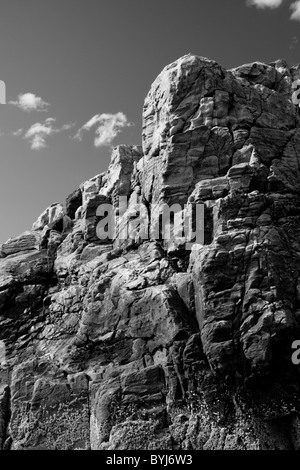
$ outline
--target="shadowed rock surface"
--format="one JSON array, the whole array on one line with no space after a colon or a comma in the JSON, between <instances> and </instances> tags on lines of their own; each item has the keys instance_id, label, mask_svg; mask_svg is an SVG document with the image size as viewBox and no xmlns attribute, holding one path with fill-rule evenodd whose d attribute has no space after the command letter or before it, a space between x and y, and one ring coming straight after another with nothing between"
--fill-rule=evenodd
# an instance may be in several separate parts
<instances>
[{"instance_id":1,"label":"shadowed rock surface","mask_svg":"<svg viewBox=\"0 0 300 470\"><path fill-rule=\"evenodd\" d=\"M300 337L300 124L298 107L292 103L292 82L300 77L300 67L289 67L283 59L270 64L252 63L227 71L214 61L188 54L165 68L154 82L145 100L143 115L143 147L122 145L114 149L109 170L84 183L68 197L65 206L56 203L45 210L30 230L0 246L0 448L8 449L300 449L299 368L291 363L292 342ZM184 212L204 203L204 245L194 244L189 251L185 243L191 240L174 237L169 240L151 238L152 230L165 205L180 204ZM96 211L102 204L113 204L117 215L120 197L128 200L128 208L121 217L112 240L99 239L97 227L103 216ZM137 207L143 208L142 224L149 237L142 237L136 225L130 225L129 236L120 242L119 235L128 220L135 220Z\"/></svg>"}]
</instances>

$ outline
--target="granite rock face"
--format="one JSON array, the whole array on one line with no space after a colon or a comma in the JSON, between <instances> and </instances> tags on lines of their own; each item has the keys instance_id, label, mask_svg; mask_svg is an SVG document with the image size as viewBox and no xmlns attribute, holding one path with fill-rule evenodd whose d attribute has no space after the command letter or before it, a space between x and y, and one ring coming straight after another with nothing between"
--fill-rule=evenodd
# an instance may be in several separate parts
<instances>
[{"instance_id":1,"label":"granite rock face","mask_svg":"<svg viewBox=\"0 0 300 470\"><path fill-rule=\"evenodd\" d=\"M300 339L300 123L298 107L292 103L293 83L300 75L300 67L290 67L282 60L267 64L257 62L229 70L203 57L186 55L165 68L153 83L144 103L142 147L122 145L114 149L109 170L84 183L67 198L65 205L56 203L45 210L29 231L3 244L0 250L0 448L7 449L300 449L299 369L291 360L293 340ZM177 237L175 219L168 220L169 237L152 235L165 207L179 204L182 218L201 206L204 212L202 244L184 233ZM111 215L118 220L108 237L100 237L99 227L108 213L98 208L112 208Z\"/></svg>"}]
</instances>

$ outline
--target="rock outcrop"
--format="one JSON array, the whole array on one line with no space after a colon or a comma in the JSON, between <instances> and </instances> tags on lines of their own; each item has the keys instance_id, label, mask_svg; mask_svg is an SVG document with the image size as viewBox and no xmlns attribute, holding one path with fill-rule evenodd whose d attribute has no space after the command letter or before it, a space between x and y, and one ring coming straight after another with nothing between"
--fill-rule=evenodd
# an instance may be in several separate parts
<instances>
[{"instance_id":1,"label":"rock outcrop","mask_svg":"<svg viewBox=\"0 0 300 470\"><path fill-rule=\"evenodd\" d=\"M84 183L68 197L65 205L56 203L44 211L29 231L3 244L0 250L0 343L6 354L0 354L0 448L10 449L300 449L299 368L291 362L292 342L300 337L300 125L299 110L292 100L292 84L300 75L300 67L289 67L283 59L270 64L255 62L228 71L215 62L198 56L186 55L165 68L154 82L145 100L143 119L143 147L122 145L114 149L109 170ZM155 230L165 208L178 204L184 218L199 206L204 210L203 244L184 233L177 237L175 218L168 220L169 238ZM110 216L119 219L107 237L100 237L99 227L106 216L99 208L113 208Z\"/></svg>"}]
</instances>

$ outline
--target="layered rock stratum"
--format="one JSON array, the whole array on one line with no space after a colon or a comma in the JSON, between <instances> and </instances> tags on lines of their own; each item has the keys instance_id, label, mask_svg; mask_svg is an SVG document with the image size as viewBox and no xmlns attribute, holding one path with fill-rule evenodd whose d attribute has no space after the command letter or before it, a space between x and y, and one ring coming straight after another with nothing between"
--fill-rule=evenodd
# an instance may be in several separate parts
<instances>
[{"instance_id":1,"label":"layered rock stratum","mask_svg":"<svg viewBox=\"0 0 300 470\"><path fill-rule=\"evenodd\" d=\"M300 128L299 110L292 100L293 82L300 78L300 66L289 67L283 59L270 64L257 62L229 70L208 59L189 54L166 67L153 83L144 103L142 147L122 145L115 148L107 171L85 182L68 197L64 205L56 203L45 210L30 230L2 245L0 251L0 447L5 450L34 449L300 449L299 368L291 362L291 342L300 339ZM204 244L195 243L187 250L186 240L151 238L151 228L165 204L186 207L204 206ZM112 204L117 214L120 197L129 201L112 240L97 237L98 206ZM144 220L149 236L142 238L136 229L120 242L118 235L125 220L134 219L137 205L144 208Z\"/></svg>"}]
</instances>

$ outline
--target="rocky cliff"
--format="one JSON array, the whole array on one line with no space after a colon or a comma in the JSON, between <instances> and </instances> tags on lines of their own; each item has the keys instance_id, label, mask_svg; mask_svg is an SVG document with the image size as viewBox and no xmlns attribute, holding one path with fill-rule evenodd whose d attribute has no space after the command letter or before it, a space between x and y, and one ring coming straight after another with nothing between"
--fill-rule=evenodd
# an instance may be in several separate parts
<instances>
[{"instance_id":1,"label":"rocky cliff","mask_svg":"<svg viewBox=\"0 0 300 470\"><path fill-rule=\"evenodd\" d=\"M41 215L30 230L2 245L0 251L0 448L7 449L300 449L299 369L291 361L291 343L300 336L300 122L298 107L292 103L293 82L300 77L300 67L290 67L282 59L268 65L258 62L227 70L215 62L202 57L186 55L165 68L153 83L144 103L142 147L122 145L114 149L109 170L83 183L63 204L55 203ZM204 208L204 245L175 236L175 221L169 220L170 238L150 236L164 206L181 205L182 213L199 205ZM98 225L103 219L97 209L105 204L113 206L118 223L111 238L99 239ZM136 207L144 214L123 239L120 234L127 222L136 220ZM120 216L120 198L129 202ZM141 225L147 235L141 237Z\"/></svg>"}]
</instances>

